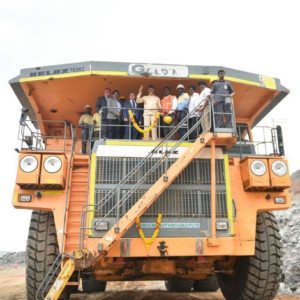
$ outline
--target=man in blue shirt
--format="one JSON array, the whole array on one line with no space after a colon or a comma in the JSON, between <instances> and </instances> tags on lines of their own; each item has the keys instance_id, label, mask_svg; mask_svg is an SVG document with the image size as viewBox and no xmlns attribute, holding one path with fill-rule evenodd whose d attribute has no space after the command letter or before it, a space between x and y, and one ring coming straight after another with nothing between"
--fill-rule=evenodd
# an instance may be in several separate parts
<instances>
[{"instance_id":1,"label":"man in blue shirt","mask_svg":"<svg viewBox=\"0 0 300 300\"><path fill-rule=\"evenodd\" d=\"M232 111L231 104L231 100L234 95L233 89L230 83L224 79L225 75L225 70L219 70L218 75L219 79L212 84L211 91L212 96L213 94L214 104L215 126L215 128L232 128L232 120L231 115ZM226 122L224 127L224 114L225 116L225 120Z\"/></svg>"}]
</instances>

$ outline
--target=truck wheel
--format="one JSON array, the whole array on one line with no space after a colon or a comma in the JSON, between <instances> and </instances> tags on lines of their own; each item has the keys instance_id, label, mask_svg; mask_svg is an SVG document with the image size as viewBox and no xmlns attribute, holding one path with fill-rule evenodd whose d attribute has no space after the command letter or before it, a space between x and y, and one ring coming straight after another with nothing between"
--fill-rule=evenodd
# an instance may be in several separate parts
<instances>
[{"instance_id":1,"label":"truck wheel","mask_svg":"<svg viewBox=\"0 0 300 300\"><path fill-rule=\"evenodd\" d=\"M269 212L261 212L257 214L256 235L255 252L254 256L244 257L239 257L236 264L234 275L227 275L223 273L218 273L217 276L222 293L227 300L239 300L246 299L269 300L274 298L277 293L282 276L281 267L282 263L281 258L282 255L281 248L280 236L276 220L273 214Z\"/></svg>"},{"instance_id":2,"label":"truck wheel","mask_svg":"<svg viewBox=\"0 0 300 300\"><path fill-rule=\"evenodd\" d=\"M96 279L94 275L90 275L92 276L82 278L82 289L84 293L85 293L104 292L106 288L106 281L100 281Z\"/></svg>"},{"instance_id":3,"label":"truck wheel","mask_svg":"<svg viewBox=\"0 0 300 300\"><path fill-rule=\"evenodd\" d=\"M219 288L218 280L216 276L217 275L210 275L206 278L201 280L195 280L193 285L193 289L198 292L213 292L218 290Z\"/></svg>"},{"instance_id":4,"label":"truck wheel","mask_svg":"<svg viewBox=\"0 0 300 300\"><path fill-rule=\"evenodd\" d=\"M36 300L36 293L38 289L57 256L59 255L59 251L54 220L53 213L51 212L33 211L32 213L26 249L26 282L27 300ZM64 300L68 300L70 297L69 289L65 289L59 299Z\"/></svg>"},{"instance_id":5,"label":"truck wheel","mask_svg":"<svg viewBox=\"0 0 300 300\"><path fill-rule=\"evenodd\" d=\"M167 291L172 292L190 292L193 284L193 281L189 280L177 279L170 279L165 281L165 284Z\"/></svg>"}]
</instances>

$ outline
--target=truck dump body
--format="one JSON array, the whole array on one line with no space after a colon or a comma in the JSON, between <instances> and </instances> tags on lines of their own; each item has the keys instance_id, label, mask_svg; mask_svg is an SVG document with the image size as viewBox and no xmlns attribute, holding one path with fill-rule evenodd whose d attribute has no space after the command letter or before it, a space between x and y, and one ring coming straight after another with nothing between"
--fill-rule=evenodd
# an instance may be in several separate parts
<instances>
[{"instance_id":1,"label":"truck dump body","mask_svg":"<svg viewBox=\"0 0 300 300\"><path fill-rule=\"evenodd\" d=\"M20 76L9 81L22 105L30 109L31 118L37 120L65 120L77 124L81 111L85 104L93 104L105 88L118 89L125 98L131 92L137 92L140 85L154 84L159 95L165 86L170 86L171 91L175 91L177 84L182 83L186 85L195 84L200 80L210 82L217 79L217 73L220 68L224 69L226 73L226 79L232 83L235 91L235 111L237 123L246 123L254 126L290 92L281 84L279 79L217 66L186 66L127 63L99 62L84 62L72 64L42 67L21 70ZM68 110L63 109L68 106ZM55 114L51 111L56 110Z\"/></svg>"},{"instance_id":2,"label":"truck dump body","mask_svg":"<svg viewBox=\"0 0 300 300\"><path fill-rule=\"evenodd\" d=\"M63 290L57 288L58 282L65 286L74 272L81 270L84 277L91 273L99 281L139 279L172 279L202 280L215 271L233 274L241 257L256 257L261 218L270 218L265 212L287 208L291 205L288 190L290 179L287 171L281 174L282 168L287 170L287 163L276 147L276 133L272 128L272 155L259 155L254 148L251 129L288 94L288 90L275 78L225 68L226 78L232 85L235 92L230 114L232 125L228 128L218 127L215 122L214 104L209 104L208 114L212 119L208 128L202 127L202 132L190 141L190 134L203 123L204 113L192 126L188 122L192 112L172 127L172 132L157 141L122 139L104 139L99 135L86 141L89 146L86 154L80 153L83 140L78 122L84 106L88 104L95 106L97 99L105 88L118 89L126 97L131 92L137 92L140 85L154 84L158 97L165 86L169 86L174 93L178 84L195 85L202 79L209 85L217 78L217 72L222 67L94 62L85 62L73 64L25 69L9 82L22 105L28 109L28 114L34 126L27 120L22 120L19 135L22 142L16 185L12 204L17 208L51 212L56 227L57 245L61 253L48 275L59 271L60 262L64 267L50 293L48 299L54 299ZM46 294L54 275L38 285L37 294ZM241 132L237 132L236 125L242 124L249 132L250 140L245 140ZM61 165L53 173L49 162ZM187 126L183 137L178 133L183 126ZM161 129L159 121L154 127ZM223 119L227 126L226 114Z\"/></svg>"}]
</instances>

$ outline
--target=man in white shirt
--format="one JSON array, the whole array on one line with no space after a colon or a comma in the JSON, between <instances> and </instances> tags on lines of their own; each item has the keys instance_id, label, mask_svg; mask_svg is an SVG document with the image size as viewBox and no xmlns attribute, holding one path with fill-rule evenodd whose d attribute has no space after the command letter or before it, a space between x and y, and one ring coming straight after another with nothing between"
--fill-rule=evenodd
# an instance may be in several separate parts
<instances>
[{"instance_id":1,"label":"man in white shirt","mask_svg":"<svg viewBox=\"0 0 300 300\"><path fill-rule=\"evenodd\" d=\"M198 84L199 89L200 93L200 105L199 112L201 112L201 118L202 118L201 122L202 132L205 132L210 130L211 126L211 104L210 100L211 90L207 87L207 83L204 81L199 81Z\"/></svg>"},{"instance_id":2,"label":"man in white shirt","mask_svg":"<svg viewBox=\"0 0 300 300\"><path fill-rule=\"evenodd\" d=\"M141 86L137 95L136 103L139 104L143 103L144 105L144 127L145 129L149 127L155 120L157 112L161 110L161 107L160 98L155 95L155 90L153 85L149 85L148 90L148 95L146 96L142 96L143 88L143 86ZM151 131L152 139L152 140L156 140L157 138L157 128L153 127ZM145 133L144 136L144 140L149 140L149 133Z\"/></svg>"},{"instance_id":3,"label":"man in white shirt","mask_svg":"<svg viewBox=\"0 0 300 300\"><path fill-rule=\"evenodd\" d=\"M190 115L189 118L189 127L190 129L195 125L199 118L200 114L200 113L197 108L198 106L199 108L200 101L200 97L199 93L196 92L196 88L194 85L190 85L188 89L188 92L190 96L188 110ZM200 128L195 128L191 133L190 132L189 139L193 141L196 140L196 139L200 132Z\"/></svg>"}]
</instances>

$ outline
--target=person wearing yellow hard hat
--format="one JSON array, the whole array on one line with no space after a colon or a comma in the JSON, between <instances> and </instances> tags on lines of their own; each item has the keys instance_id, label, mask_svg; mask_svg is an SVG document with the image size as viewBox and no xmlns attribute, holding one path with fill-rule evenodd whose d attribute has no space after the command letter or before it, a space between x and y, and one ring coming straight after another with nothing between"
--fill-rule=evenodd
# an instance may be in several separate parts
<instances>
[{"instance_id":1,"label":"person wearing yellow hard hat","mask_svg":"<svg viewBox=\"0 0 300 300\"><path fill-rule=\"evenodd\" d=\"M164 95L163 99L161 101L162 110L161 113L164 137L168 136L168 135L172 129L172 127L174 124L175 117L174 116L175 111L177 107L177 96L171 95L170 91L171 93L170 87L165 87L163 91L163 95Z\"/></svg>"}]
</instances>

